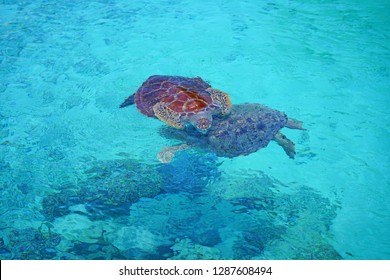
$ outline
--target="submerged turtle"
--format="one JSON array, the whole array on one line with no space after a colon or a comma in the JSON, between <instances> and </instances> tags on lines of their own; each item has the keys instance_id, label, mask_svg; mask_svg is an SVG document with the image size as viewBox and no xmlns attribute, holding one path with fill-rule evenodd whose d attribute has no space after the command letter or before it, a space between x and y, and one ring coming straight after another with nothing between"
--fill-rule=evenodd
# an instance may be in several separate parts
<instances>
[{"instance_id":1,"label":"submerged turtle","mask_svg":"<svg viewBox=\"0 0 390 280\"><path fill-rule=\"evenodd\" d=\"M141 113L149 117L155 117L175 128L179 129L183 129L186 123L190 123L204 134L210 127L213 115L228 115L232 105L228 94L213 88L199 77L193 78L188 78L177 76L163 76L155 75L148 78L136 92L125 100L120 106L120 108L135 104Z\"/></svg>"},{"instance_id":2,"label":"submerged turtle","mask_svg":"<svg viewBox=\"0 0 390 280\"><path fill-rule=\"evenodd\" d=\"M302 126L302 122L287 117L285 113L269 108L260 104L256 104L244 103L246 104L233 105L231 112L227 117L215 117L207 134L200 134L194 129L190 127L180 131L167 128L162 128L161 133L164 137L177 139L186 142L175 146L168 146L159 152L157 157L161 162L166 163L171 161L175 152L193 147L199 147L210 151L219 156L232 158L231 157L250 154L268 145L271 140L275 140L284 150L290 158L294 158L295 154L295 144L279 131L284 127L303 130Z\"/></svg>"}]
</instances>

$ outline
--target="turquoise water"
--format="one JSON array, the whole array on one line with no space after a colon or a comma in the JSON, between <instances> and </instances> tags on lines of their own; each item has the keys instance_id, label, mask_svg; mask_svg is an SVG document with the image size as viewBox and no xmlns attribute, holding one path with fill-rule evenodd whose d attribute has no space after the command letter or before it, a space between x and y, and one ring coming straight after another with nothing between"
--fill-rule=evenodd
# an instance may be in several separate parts
<instances>
[{"instance_id":1,"label":"turquoise water","mask_svg":"<svg viewBox=\"0 0 390 280\"><path fill-rule=\"evenodd\" d=\"M388 1L263 1L114 1L4 1L0 5L0 259L390 259L390 163L388 149L390 145L390 117L387 111L390 105L390 22ZM169 164L160 164L155 156L162 147L178 143L164 138L157 132L165 124L142 115L133 107L118 109L119 104L137 89L146 78L153 74L201 76L215 87L230 93L233 103L257 102L285 112L290 116L303 121L307 131L282 130L297 145L296 160L289 159L275 142L254 154L229 159L198 151L183 151Z\"/></svg>"}]
</instances>

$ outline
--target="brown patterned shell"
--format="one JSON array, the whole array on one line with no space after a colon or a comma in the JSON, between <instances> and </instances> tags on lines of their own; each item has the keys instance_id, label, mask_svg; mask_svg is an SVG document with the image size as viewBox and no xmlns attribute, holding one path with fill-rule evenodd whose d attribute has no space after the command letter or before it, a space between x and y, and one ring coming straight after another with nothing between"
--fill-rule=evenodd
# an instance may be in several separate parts
<instances>
[{"instance_id":1,"label":"brown patterned shell","mask_svg":"<svg viewBox=\"0 0 390 280\"><path fill-rule=\"evenodd\" d=\"M162 76L156 75L148 78L137 91L134 96L134 100L139 111L145 115L150 117L154 116L153 106L161 101L163 103L169 108L183 116L191 116L198 112L203 111L212 110L215 106L213 105L210 93L205 90L211 87L211 86L200 78L188 78L176 76Z\"/></svg>"}]
</instances>

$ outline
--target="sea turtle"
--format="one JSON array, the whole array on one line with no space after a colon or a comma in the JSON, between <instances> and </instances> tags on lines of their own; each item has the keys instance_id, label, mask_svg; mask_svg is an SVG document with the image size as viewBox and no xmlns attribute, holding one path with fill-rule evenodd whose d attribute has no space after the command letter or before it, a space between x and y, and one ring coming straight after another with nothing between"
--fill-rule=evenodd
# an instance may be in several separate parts
<instances>
[{"instance_id":1,"label":"sea turtle","mask_svg":"<svg viewBox=\"0 0 390 280\"><path fill-rule=\"evenodd\" d=\"M228 94L212 87L200 77L190 78L175 76L165 76L155 75L148 78L136 92L125 100L120 106L121 108L131 105L135 103L139 111L143 114L149 117L155 117L175 128L179 129L183 129L186 123L190 123L197 128L200 132L205 133L210 127L213 115L228 115L232 105Z\"/></svg>"},{"instance_id":2,"label":"sea turtle","mask_svg":"<svg viewBox=\"0 0 390 280\"><path fill-rule=\"evenodd\" d=\"M215 117L207 134L201 134L191 127L179 131L166 127L161 130L160 134L167 138L173 138L185 142L175 146L168 146L164 148L159 152L157 157L161 162L166 163L171 161L175 152L193 147L199 147L210 151L220 156L229 158L252 153L268 145L271 140L275 140L284 150L290 158L294 158L295 154L295 144L279 131L284 127L303 130L302 126L302 122L287 117L285 113L272 109L260 104L252 103L243 103L245 104L233 105L229 115L225 117Z\"/></svg>"}]
</instances>

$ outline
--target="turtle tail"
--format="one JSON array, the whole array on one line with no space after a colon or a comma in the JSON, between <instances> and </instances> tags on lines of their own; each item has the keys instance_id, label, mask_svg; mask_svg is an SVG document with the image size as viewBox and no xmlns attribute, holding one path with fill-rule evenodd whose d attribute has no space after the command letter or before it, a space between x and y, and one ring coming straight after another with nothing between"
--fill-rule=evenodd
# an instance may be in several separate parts
<instances>
[{"instance_id":1,"label":"turtle tail","mask_svg":"<svg viewBox=\"0 0 390 280\"><path fill-rule=\"evenodd\" d=\"M124 102L120 105L120 108L126 107L134 104L135 103L134 100L134 94L126 98Z\"/></svg>"}]
</instances>

